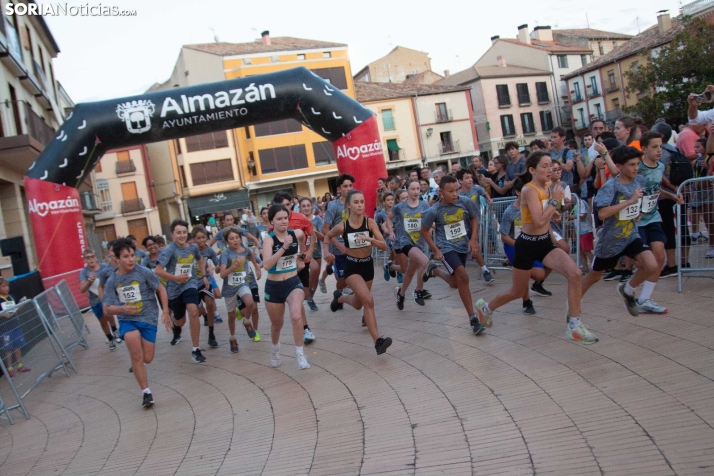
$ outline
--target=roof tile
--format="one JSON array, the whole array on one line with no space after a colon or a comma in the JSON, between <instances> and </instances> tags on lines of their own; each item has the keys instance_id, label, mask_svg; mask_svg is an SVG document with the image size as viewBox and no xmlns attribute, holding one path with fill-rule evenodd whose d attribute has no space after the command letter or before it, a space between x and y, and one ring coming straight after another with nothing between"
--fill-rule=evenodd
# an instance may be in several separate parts
<instances>
[{"instance_id":1,"label":"roof tile","mask_svg":"<svg viewBox=\"0 0 714 476\"><path fill-rule=\"evenodd\" d=\"M338 47L348 47L345 44L290 37L272 37L270 46L263 44L262 40L258 40L248 43L234 43L218 42L203 44L199 44L185 45L184 47L220 56L231 56L286 51L314 49Z\"/></svg>"},{"instance_id":2,"label":"roof tile","mask_svg":"<svg viewBox=\"0 0 714 476\"><path fill-rule=\"evenodd\" d=\"M457 86L451 86L420 84L390 83L355 81L355 97L360 102L367 102L388 99L404 98L416 95L428 95L469 90L469 87Z\"/></svg>"}]
</instances>

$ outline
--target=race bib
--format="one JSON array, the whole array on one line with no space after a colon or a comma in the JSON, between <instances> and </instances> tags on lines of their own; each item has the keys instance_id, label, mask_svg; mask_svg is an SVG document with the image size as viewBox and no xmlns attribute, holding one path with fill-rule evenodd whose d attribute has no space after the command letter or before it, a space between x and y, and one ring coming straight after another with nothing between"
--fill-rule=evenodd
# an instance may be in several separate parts
<instances>
[{"instance_id":1,"label":"race bib","mask_svg":"<svg viewBox=\"0 0 714 476\"><path fill-rule=\"evenodd\" d=\"M285 272L292 271L297 269L297 255L292 255L281 257L278 261L276 265L276 270L279 272Z\"/></svg>"},{"instance_id":2,"label":"race bib","mask_svg":"<svg viewBox=\"0 0 714 476\"><path fill-rule=\"evenodd\" d=\"M640 199L642 213L646 214L652 211L657 205L659 196L659 193L654 194L645 196Z\"/></svg>"},{"instance_id":3,"label":"race bib","mask_svg":"<svg viewBox=\"0 0 714 476\"><path fill-rule=\"evenodd\" d=\"M0 309L3 310L3 311L15 306L16 304L13 302L4 302L0 303Z\"/></svg>"},{"instance_id":4,"label":"race bib","mask_svg":"<svg viewBox=\"0 0 714 476\"><path fill-rule=\"evenodd\" d=\"M406 232L417 232L421 230L421 218L404 218L404 228Z\"/></svg>"},{"instance_id":5,"label":"race bib","mask_svg":"<svg viewBox=\"0 0 714 476\"><path fill-rule=\"evenodd\" d=\"M261 240L266 240L264 239L268 237L268 232L263 230L261 231L260 232Z\"/></svg>"},{"instance_id":6,"label":"race bib","mask_svg":"<svg viewBox=\"0 0 714 476\"><path fill-rule=\"evenodd\" d=\"M193 263L186 264L178 263L177 262L175 269L175 276L179 276L185 274L192 276L193 267Z\"/></svg>"},{"instance_id":7,"label":"race bib","mask_svg":"<svg viewBox=\"0 0 714 476\"><path fill-rule=\"evenodd\" d=\"M370 243L363 238L368 237L368 232L355 232L348 234L348 238L349 248L354 249L370 246Z\"/></svg>"},{"instance_id":8,"label":"race bib","mask_svg":"<svg viewBox=\"0 0 714 476\"><path fill-rule=\"evenodd\" d=\"M522 232L522 227L520 226L514 225L514 238L518 238Z\"/></svg>"},{"instance_id":9,"label":"race bib","mask_svg":"<svg viewBox=\"0 0 714 476\"><path fill-rule=\"evenodd\" d=\"M229 275L228 285L236 287L239 286L245 283L246 281L246 273L244 272L234 272Z\"/></svg>"},{"instance_id":10,"label":"race bib","mask_svg":"<svg viewBox=\"0 0 714 476\"><path fill-rule=\"evenodd\" d=\"M444 225L444 230L446 239L451 240L457 240L461 238L466 236L466 229L465 224L463 220L456 223Z\"/></svg>"},{"instance_id":11,"label":"race bib","mask_svg":"<svg viewBox=\"0 0 714 476\"><path fill-rule=\"evenodd\" d=\"M121 287L117 289L119 300L122 304L133 303L141 301L140 288L138 284Z\"/></svg>"},{"instance_id":12,"label":"race bib","mask_svg":"<svg viewBox=\"0 0 714 476\"><path fill-rule=\"evenodd\" d=\"M97 295L98 295L99 284L99 280L97 277L92 283L89 288L89 290L92 294Z\"/></svg>"},{"instance_id":13,"label":"race bib","mask_svg":"<svg viewBox=\"0 0 714 476\"><path fill-rule=\"evenodd\" d=\"M640 212L640 200L637 203L630 205L623 209L618 213L618 220L621 221L631 220L635 219L639 216ZM626 200L624 200L619 203L622 203Z\"/></svg>"}]
</instances>

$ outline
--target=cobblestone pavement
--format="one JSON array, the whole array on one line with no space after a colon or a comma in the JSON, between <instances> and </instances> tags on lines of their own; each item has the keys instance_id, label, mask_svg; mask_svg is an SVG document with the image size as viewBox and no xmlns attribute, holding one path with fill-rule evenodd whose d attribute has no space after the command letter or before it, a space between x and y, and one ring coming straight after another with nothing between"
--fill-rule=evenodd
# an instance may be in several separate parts
<instances>
[{"instance_id":1,"label":"cobblestone pavement","mask_svg":"<svg viewBox=\"0 0 714 476\"><path fill-rule=\"evenodd\" d=\"M556 297L533 297L537 316L524 316L517 301L496 312L494 327L481 336L473 336L457 294L435 278L426 284L434 296L423 308L408 299L404 311L397 311L393 296L395 279L386 284L378 271L374 289L380 332L395 339L387 354L378 357L356 310L328 311L334 280L328 277L328 294L317 293L318 312L308 314L317 341L304 349L313 368L299 372L288 327L282 331L283 365L278 369L269 368L269 322L262 304L260 326L263 342L253 343L241 332L239 354L229 354L227 323L217 324L218 349L206 349L207 363L191 364L188 328L180 345L169 346L170 336L160 328L156 358L149 368L150 384L156 403L149 411L140 408L141 393L129 369L130 361L124 345L110 354L95 319L89 320L91 350L78 349L73 356L80 372L67 378L58 372L25 397L32 418L27 420L15 411L15 426L0 419L0 474L4 476L34 474L70 475L101 474L199 475L396 474L714 474L714 280L690 277L682 294L676 293L676 279L662 279L653 297L670 310L666 316L628 316L613 283L598 283L584 299L583 321L601 338L596 345L584 346L565 339L565 281L554 275L546 284ZM471 265L473 296L489 298L510 285L511 273L500 270L492 287L476 279ZM202 346L208 335L202 327Z\"/></svg>"}]
</instances>

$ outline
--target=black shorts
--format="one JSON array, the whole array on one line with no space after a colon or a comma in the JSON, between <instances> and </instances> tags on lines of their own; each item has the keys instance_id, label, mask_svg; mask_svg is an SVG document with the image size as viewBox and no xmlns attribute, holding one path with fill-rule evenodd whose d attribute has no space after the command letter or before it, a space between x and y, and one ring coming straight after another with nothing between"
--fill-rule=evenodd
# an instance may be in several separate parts
<instances>
[{"instance_id":1,"label":"black shorts","mask_svg":"<svg viewBox=\"0 0 714 476\"><path fill-rule=\"evenodd\" d=\"M637 228L640 238L645 244L649 245L654 242L658 242L667 243L667 238L663 230L660 222L654 222L644 226Z\"/></svg>"},{"instance_id":2,"label":"black shorts","mask_svg":"<svg viewBox=\"0 0 714 476\"><path fill-rule=\"evenodd\" d=\"M350 276L356 274L362 276L365 282L373 281L374 277L374 267L372 258L369 256L365 258L355 258L345 254L346 258L344 273L344 278L346 279Z\"/></svg>"},{"instance_id":3,"label":"black shorts","mask_svg":"<svg viewBox=\"0 0 714 476\"><path fill-rule=\"evenodd\" d=\"M513 268L521 270L530 270L534 267L534 263L538 261L542 263L547 255L556 248L552 241L549 233L537 236L521 233L515 241L515 246L514 259L512 264Z\"/></svg>"},{"instance_id":4,"label":"black shorts","mask_svg":"<svg viewBox=\"0 0 714 476\"><path fill-rule=\"evenodd\" d=\"M408 244L399 249L394 249L395 254L403 254L408 257L409 255L410 250L415 247L415 245L409 244Z\"/></svg>"},{"instance_id":5,"label":"black shorts","mask_svg":"<svg viewBox=\"0 0 714 476\"><path fill-rule=\"evenodd\" d=\"M271 303L284 304L286 301L290 293L296 289L304 290L303 286L298 276L294 276L284 281L266 280L265 287L265 301Z\"/></svg>"},{"instance_id":6,"label":"black shorts","mask_svg":"<svg viewBox=\"0 0 714 476\"><path fill-rule=\"evenodd\" d=\"M299 271L298 271L297 275L300 280L300 281L305 288L309 288L309 282L310 276L309 267L309 263L305 263L305 265L303 269Z\"/></svg>"},{"instance_id":7,"label":"black shorts","mask_svg":"<svg viewBox=\"0 0 714 476\"><path fill-rule=\"evenodd\" d=\"M181 320L186 314L186 304L193 304L198 306L200 301L198 292L196 288L188 288L181 293L178 297L169 300L169 307L173 313L174 319Z\"/></svg>"},{"instance_id":8,"label":"black shorts","mask_svg":"<svg viewBox=\"0 0 714 476\"><path fill-rule=\"evenodd\" d=\"M468 255L467 253L459 253L455 251L448 251L450 252L443 253L442 262L446 268L447 272L452 275L459 266L465 267Z\"/></svg>"},{"instance_id":9,"label":"black shorts","mask_svg":"<svg viewBox=\"0 0 714 476\"><path fill-rule=\"evenodd\" d=\"M252 296L253 300L256 304L260 302L259 290L256 286L255 288L251 287L250 289ZM240 297L237 300L237 305L238 309L242 311L246 306L242 299L241 300Z\"/></svg>"},{"instance_id":10,"label":"black shorts","mask_svg":"<svg viewBox=\"0 0 714 476\"><path fill-rule=\"evenodd\" d=\"M595 256L592 261L591 268L594 271L601 272L615 268L620 258L624 256L634 259L640 254L645 251L650 251L650 247L641 240L643 239L637 238L626 246L620 253L612 257L602 258Z\"/></svg>"}]
</instances>

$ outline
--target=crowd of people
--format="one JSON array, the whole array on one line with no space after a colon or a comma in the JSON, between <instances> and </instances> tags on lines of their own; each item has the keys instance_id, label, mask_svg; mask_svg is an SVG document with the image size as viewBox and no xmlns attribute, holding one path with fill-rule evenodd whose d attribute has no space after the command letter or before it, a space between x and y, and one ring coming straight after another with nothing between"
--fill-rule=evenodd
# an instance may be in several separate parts
<instances>
[{"instance_id":1,"label":"crowd of people","mask_svg":"<svg viewBox=\"0 0 714 476\"><path fill-rule=\"evenodd\" d=\"M677 194L678 186L689 177L714 175L714 139L709 129L714 113L698 111L702 95L690 95L690 124L680 132L672 146L673 129L662 121L649 128L630 116L619 117L611 131L603 121L593 121L579 146L560 126L553 129L548 140L535 140L523 152L515 142L505 143L505 152L485 164L476 156L467 168L455 163L449 171L425 168L410 170L407 177L391 176L377 181L377 210L365 210L365 195L376 191L366 183L363 191L355 189L355 177L342 173L336 180L337 193L316 199L279 192L257 217L246 209L237 227L234 215L225 213L221 227L213 216L203 227L175 219L170 225L171 242L149 235L139 248L133 236L114 240L108 247L109 263L101 263L93 251L84 250L86 266L79 275L81 292L87 292L112 352L122 340L131 354L132 370L141 388L144 408L153 404L145 366L153 360L159 315L175 346L181 341L184 324L189 323L193 363L206 362L200 346L201 318L208 329L208 346L218 347L214 325L220 322L215 301L223 298L228 314L229 350L239 352L235 328L239 319L251 341L260 342L258 304L263 297L271 328L270 366L281 366L280 337L287 309L299 369L310 369L303 347L315 341L303 303L312 311L319 310L313 298L318 289L327 294L327 279L336 279L330 310L337 313L347 305L362 312L362 325L367 328L378 356L389 348L393 340L379 332L372 289L375 274L374 249L389 253L382 270L384 281L398 280L393 292L397 310L403 310L410 285L415 304L422 307L432 296L424 284L437 277L457 291L474 334L479 335L492 326L494 311L512 300L522 299L524 314L536 314L531 295L552 296L543 284L553 270L567 279L566 338L589 345L599 340L580 320L582 295L600 279L620 278L617 290L630 314L668 312L651 299L658 279L676 273L678 266L688 266L688 251L693 239L710 240L706 258L714 258L712 181L699 183L685 194ZM473 300L466 265L472 259L487 284L496 281L485 261L478 227L490 226L491 216L481 216L503 197L511 197L495 216L502 247L513 269L511 288L489 300ZM580 248L586 270L581 270L570 255L571 231L561 227L565 213L580 221ZM673 216L675 206L683 221L682 262L675 261L676 233ZM689 233L685 216L690 210L694 233ZM704 218L708 235L699 232L699 219ZM257 284L266 273L262 296ZM498 244L488 235L488 248Z\"/></svg>"}]
</instances>

